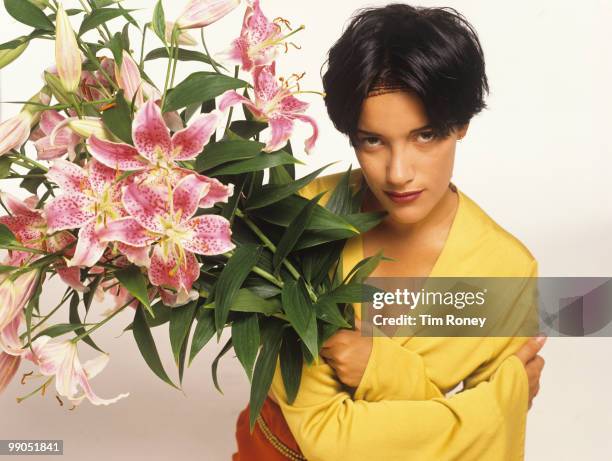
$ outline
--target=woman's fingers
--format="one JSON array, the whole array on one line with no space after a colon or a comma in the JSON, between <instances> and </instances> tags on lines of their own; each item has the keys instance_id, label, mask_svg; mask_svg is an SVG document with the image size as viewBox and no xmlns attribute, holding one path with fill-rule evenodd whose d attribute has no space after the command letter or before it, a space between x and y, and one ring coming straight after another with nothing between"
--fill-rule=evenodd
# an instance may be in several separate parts
<instances>
[{"instance_id":1,"label":"woman's fingers","mask_svg":"<svg viewBox=\"0 0 612 461\"><path fill-rule=\"evenodd\" d=\"M546 341L547 337L545 336L538 336L530 338L516 353L515 353L523 363L524 365L528 363L540 350L543 346Z\"/></svg>"}]
</instances>

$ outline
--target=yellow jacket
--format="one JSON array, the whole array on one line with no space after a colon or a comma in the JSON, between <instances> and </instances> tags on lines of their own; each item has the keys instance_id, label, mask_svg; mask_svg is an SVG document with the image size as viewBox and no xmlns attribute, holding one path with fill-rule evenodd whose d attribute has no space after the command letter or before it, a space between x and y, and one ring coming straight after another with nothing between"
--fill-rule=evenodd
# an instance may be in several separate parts
<instances>
[{"instance_id":1,"label":"yellow jacket","mask_svg":"<svg viewBox=\"0 0 612 461\"><path fill-rule=\"evenodd\" d=\"M278 402L290 429L308 461L400 461L442 461L446 460L513 461L523 460L528 399L528 378L522 362L514 354L528 337L398 337L374 336L372 352L361 382L352 395L338 379L332 368L319 356L313 365L304 364L300 389L293 404L288 404L278 360L270 392ZM492 220L484 211L453 184L459 195L459 205L445 245L430 276L503 277L537 277L537 261L522 243ZM324 190L329 191L318 203L325 204L343 172L318 178L299 192L309 199ZM348 240L343 253L343 274L347 273L363 256L361 237L357 236ZM350 184L355 192L363 180L360 168L352 171ZM444 395L462 382L464 389L451 396ZM360 318L360 305L355 303L355 315Z\"/></svg>"}]
</instances>

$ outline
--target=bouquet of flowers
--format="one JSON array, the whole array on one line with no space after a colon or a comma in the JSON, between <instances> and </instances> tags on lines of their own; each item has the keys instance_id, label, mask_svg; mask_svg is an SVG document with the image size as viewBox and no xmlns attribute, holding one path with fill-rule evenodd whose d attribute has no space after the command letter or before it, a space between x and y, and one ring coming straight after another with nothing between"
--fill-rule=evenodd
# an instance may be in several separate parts
<instances>
[{"instance_id":1,"label":"bouquet of flowers","mask_svg":"<svg viewBox=\"0 0 612 461\"><path fill-rule=\"evenodd\" d=\"M297 394L303 363L312 363L322 343L338 329L354 327L351 303L367 299L369 286L362 282L383 257L381 253L360 262L344 277L339 259L346 240L379 224L385 213L359 213L363 189L353 195L346 172L324 208L317 203L323 194L308 200L298 193L330 164L296 181L294 164L304 164L293 155L290 139L295 122L310 123L314 134L304 143L307 154L315 147L318 124L305 113L309 105L296 97L301 92L298 73L286 79L276 76L275 62L281 50L289 50L288 38L304 27L293 29L283 17L270 21L262 11L258 0L247 1L241 32L225 51L211 58L204 39L204 29L240 6L240 0L190 0L174 22L167 20L161 0L147 16L151 21L140 24L120 0L79 0L81 8L65 9L60 0L4 0L5 9L13 18L34 30L0 46L0 69L19 57L33 40L54 40L56 62L43 72L42 88L23 104L22 112L0 124L0 180L17 180L28 197L23 199L1 189L0 246L4 254L0 267L0 392L15 375L23 360L31 362L45 382L18 401L42 391L55 379L57 394L78 406L85 398L95 405L110 405L129 394L107 399L95 395L89 381L103 370L110 357L95 341L93 333L126 308L133 311L133 321L128 326L146 363L159 378L179 389L164 369L150 329L167 324L180 384L184 370L215 334L218 342L225 327L231 328L231 336L213 363L213 381L219 390L215 369L221 356L233 348L251 383L251 428L264 402L278 358L290 400ZM50 306L40 300L46 281L55 274L66 284L66 291L58 305ZM148 61L167 59L167 70L160 86L145 70ZM204 68L175 84L176 67L183 61L195 61ZM95 298L114 300L98 322L87 321ZM76 349L80 341L100 352L97 358L81 363ZM145 52L145 35L152 30L160 47ZM235 105L244 107L244 120L232 120ZM107 22L125 22L115 33ZM138 34L140 49L136 53L131 40ZM222 63L236 63L232 76ZM201 42L201 47L190 31L199 30ZM250 78L239 78L241 68Z\"/></svg>"}]
</instances>

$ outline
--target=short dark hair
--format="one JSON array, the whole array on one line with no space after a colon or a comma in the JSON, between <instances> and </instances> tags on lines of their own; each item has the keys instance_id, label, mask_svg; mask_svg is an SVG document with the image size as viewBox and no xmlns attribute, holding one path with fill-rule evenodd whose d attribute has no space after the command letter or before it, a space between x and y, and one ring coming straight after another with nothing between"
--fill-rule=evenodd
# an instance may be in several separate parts
<instances>
[{"instance_id":1,"label":"short dark hair","mask_svg":"<svg viewBox=\"0 0 612 461\"><path fill-rule=\"evenodd\" d=\"M484 56L476 31L460 13L449 7L438 8L418 7L394 2L383 7L362 8L356 11L341 36L328 52L327 69L322 77L327 111L335 127L348 136L352 146L355 146L355 136L363 102L373 83L382 78L389 78L400 81L418 96L423 103L432 129L437 136L446 137L452 129L468 123L472 117L486 107L484 97L489 90L485 69Z\"/></svg>"}]
</instances>

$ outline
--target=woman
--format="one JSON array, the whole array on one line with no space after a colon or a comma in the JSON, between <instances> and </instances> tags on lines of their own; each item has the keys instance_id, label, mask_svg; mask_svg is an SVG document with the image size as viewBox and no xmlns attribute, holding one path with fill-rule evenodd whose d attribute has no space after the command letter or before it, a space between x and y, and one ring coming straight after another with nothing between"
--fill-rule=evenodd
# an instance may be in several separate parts
<instances>
[{"instance_id":1,"label":"woman","mask_svg":"<svg viewBox=\"0 0 612 461\"><path fill-rule=\"evenodd\" d=\"M388 214L378 227L348 241L342 256L345 275L358 261L382 250L396 261L383 261L371 276L386 277L536 277L537 262L526 247L503 228L451 182L456 143L466 135L471 118L485 107L483 96L488 90L483 54L475 31L459 13L449 8L417 8L399 3L359 11L329 53L329 66L323 78L328 113L337 129L348 136L361 167L352 172L351 185L355 190L364 184L368 187L361 211L386 210ZM304 366L300 389L293 404L288 404L278 362L268 399L252 435L248 428L248 407L240 414L237 430L238 450L233 461L298 459L317 460L524 460L526 414L537 391L544 360L537 354L546 338L506 337L411 337L363 336L359 330L340 330L325 342L316 363ZM307 199L324 190L332 190L342 174L321 177L300 192ZM520 292L511 308L520 314L529 300L526 289ZM463 390L451 396L444 395L463 383ZM319 203L326 203L329 193Z\"/></svg>"}]
</instances>

